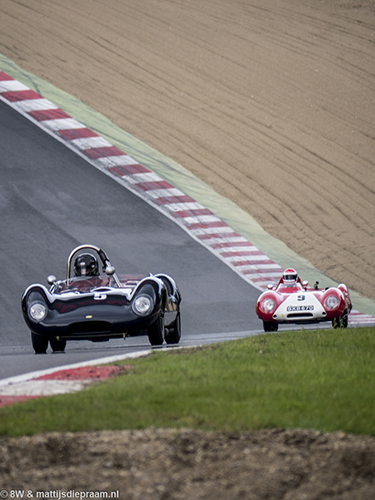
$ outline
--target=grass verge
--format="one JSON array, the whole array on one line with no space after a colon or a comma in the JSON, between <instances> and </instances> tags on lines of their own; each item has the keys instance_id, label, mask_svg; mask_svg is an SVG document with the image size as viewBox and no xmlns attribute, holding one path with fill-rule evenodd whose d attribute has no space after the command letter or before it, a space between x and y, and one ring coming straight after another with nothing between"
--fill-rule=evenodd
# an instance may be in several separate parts
<instances>
[{"instance_id":1,"label":"grass verge","mask_svg":"<svg viewBox=\"0 0 375 500\"><path fill-rule=\"evenodd\" d=\"M0 412L0 434L13 436L50 431L86 431L116 429L140 429L150 427L178 428L185 427L208 430L244 431L265 428L307 428L330 432L340 430L349 433L375 435L375 327L292 332L262 335L200 348L163 351L154 351L151 356L132 361L133 368L125 374L77 393L38 399L2 408Z\"/></svg>"}]
</instances>

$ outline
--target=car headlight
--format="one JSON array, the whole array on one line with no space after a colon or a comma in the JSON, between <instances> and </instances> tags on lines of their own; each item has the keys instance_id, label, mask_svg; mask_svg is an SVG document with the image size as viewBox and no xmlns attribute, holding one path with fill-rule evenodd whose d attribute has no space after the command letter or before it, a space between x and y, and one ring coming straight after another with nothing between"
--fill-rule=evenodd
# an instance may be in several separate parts
<instances>
[{"instance_id":1,"label":"car headlight","mask_svg":"<svg viewBox=\"0 0 375 500\"><path fill-rule=\"evenodd\" d=\"M261 307L265 313L270 313L274 310L276 305L274 300L268 297L269 298L265 298L261 303Z\"/></svg>"},{"instance_id":2,"label":"car headlight","mask_svg":"<svg viewBox=\"0 0 375 500\"><path fill-rule=\"evenodd\" d=\"M151 312L154 306L153 298L148 295L139 295L134 301L132 305L132 309L136 314L141 316L145 316Z\"/></svg>"},{"instance_id":3,"label":"car headlight","mask_svg":"<svg viewBox=\"0 0 375 500\"><path fill-rule=\"evenodd\" d=\"M337 296L335 295L330 295L325 299L324 304L327 310L333 310L337 308L339 304L339 300Z\"/></svg>"},{"instance_id":4,"label":"car headlight","mask_svg":"<svg viewBox=\"0 0 375 500\"><path fill-rule=\"evenodd\" d=\"M34 303L29 309L29 314L32 319L37 322L41 321L45 318L47 314L47 310L46 306L40 303Z\"/></svg>"}]
</instances>

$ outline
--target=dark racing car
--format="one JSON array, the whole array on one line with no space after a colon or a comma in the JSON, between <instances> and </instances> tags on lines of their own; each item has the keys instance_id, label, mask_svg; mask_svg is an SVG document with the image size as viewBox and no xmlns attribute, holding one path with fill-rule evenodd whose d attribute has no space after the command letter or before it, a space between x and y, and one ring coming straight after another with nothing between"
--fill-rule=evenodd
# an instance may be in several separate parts
<instances>
[{"instance_id":1,"label":"dark racing car","mask_svg":"<svg viewBox=\"0 0 375 500\"><path fill-rule=\"evenodd\" d=\"M152 346L161 346L164 341L168 344L175 344L179 342L181 335L180 307L181 297L179 290L174 280L166 274L139 276L117 275L107 256L103 250L93 245L81 245L73 250L68 259L66 279L57 280L55 276L49 276L47 280L50 288L40 284L30 285L25 291L22 298L22 309L25 321L31 332L32 345L36 353L45 353L49 343L53 351L64 351L68 340L88 340L96 342L122 337L146 334Z\"/></svg>"}]
</instances>

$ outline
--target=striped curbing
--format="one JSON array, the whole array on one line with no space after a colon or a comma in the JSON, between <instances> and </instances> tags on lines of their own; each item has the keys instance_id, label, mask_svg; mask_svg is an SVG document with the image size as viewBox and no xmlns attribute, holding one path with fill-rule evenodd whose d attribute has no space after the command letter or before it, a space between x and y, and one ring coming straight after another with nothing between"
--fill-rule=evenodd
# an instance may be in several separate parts
<instances>
[{"instance_id":1,"label":"striped curbing","mask_svg":"<svg viewBox=\"0 0 375 500\"><path fill-rule=\"evenodd\" d=\"M98 367L80 367L63 370L59 370L51 374L47 374L36 378L31 378L27 380L14 383L10 382L0 387L0 407L31 399L67 393L76 392L124 371L121 366L102 366Z\"/></svg>"},{"instance_id":2,"label":"striped curbing","mask_svg":"<svg viewBox=\"0 0 375 500\"><path fill-rule=\"evenodd\" d=\"M246 238L234 230L210 210L148 168L136 161L129 155L70 116L50 101L0 70L0 99L85 159L94 166L113 178L155 208L174 221L192 237L214 254L247 282L262 292L267 288L268 283L276 281L284 269L263 253ZM349 326L375 324L375 317L354 310L349 317Z\"/></svg>"},{"instance_id":3,"label":"striped curbing","mask_svg":"<svg viewBox=\"0 0 375 500\"><path fill-rule=\"evenodd\" d=\"M140 357L149 355L151 350L144 351L116 356L107 357L87 362L39 371L7 378L0 381L0 407L8 406L18 402L26 401L32 399L68 393L76 392L112 377L122 374L131 368L130 364L122 365L108 365L108 363L113 363L127 359L134 359Z\"/></svg>"}]
</instances>

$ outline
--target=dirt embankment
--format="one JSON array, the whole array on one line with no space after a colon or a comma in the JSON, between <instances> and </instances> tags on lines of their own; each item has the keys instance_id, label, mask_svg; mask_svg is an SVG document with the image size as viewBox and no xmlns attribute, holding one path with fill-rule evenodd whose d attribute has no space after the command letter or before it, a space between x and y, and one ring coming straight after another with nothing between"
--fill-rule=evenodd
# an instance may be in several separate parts
<instances>
[{"instance_id":1,"label":"dirt embankment","mask_svg":"<svg viewBox=\"0 0 375 500\"><path fill-rule=\"evenodd\" d=\"M179 163L250 213L270 233L280 239L331 277L375 299L375 164L375 39L375 0L217 0L213 1L127 0L92 1L2 0L2 28L0 32L0 50L22 67L53 83L110 118L119 126Z\"/></svg>"},{"instance_id":2,"label":"dirt embankment","mask_svg":"<svg viewBox=\"0 0 375 500\"><path fill-rule=\"evenodd\" d=\"M186 500L211 499L282 500L373 500L375 483L375 438L349 436L340 433L326 434L309 431L292 431L274 430L240 434L148 429L144 431L127 431L84 434L53 434L0 441L0 456L1 490L30 490L35 497L38 490L53 496L57 492L116 492L122 500L156 500L160 499Z\"/></svg>"}]
</instances>

